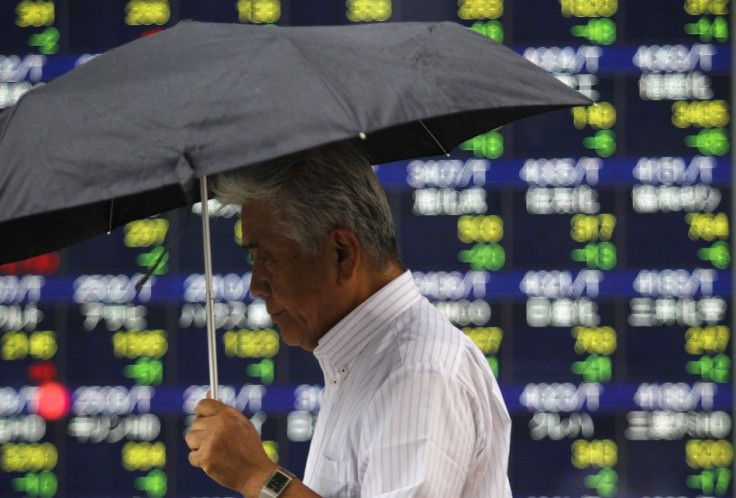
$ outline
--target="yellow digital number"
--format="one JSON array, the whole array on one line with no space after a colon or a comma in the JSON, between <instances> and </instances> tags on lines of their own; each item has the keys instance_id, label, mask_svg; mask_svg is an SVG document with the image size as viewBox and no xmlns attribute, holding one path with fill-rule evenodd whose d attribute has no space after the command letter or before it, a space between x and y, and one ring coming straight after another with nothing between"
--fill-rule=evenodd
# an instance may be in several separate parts
<instances>
[{"instance_id":1,"label":"yellow digital number","mask_svg":"<svg viewBox=\"0 0 736 498\"><path fill-rule=\"evenodd\" d=\"M612 17L618 10L618 0L560 0L561 12L565 17Z\"/></svg>"},{"instance_id":2,"label":"yellow digital number","mask_svg":"<svg viewBox=\"0 0 736 498\"><path fill-rule=\"evenodd\" d=\"M32 27L51 26L55 20L55 7L53 1L34 0L23 0L17 4L15 11L17 15L15 23L20 27Z\"/></svg>"},{"instance_id":3,"label":"yellow digital number","mask_svg":"<svg viewBox=\"0 0 736 498\"><path fill-rule=\"evenodd\" d=\"M461 329L479 348L484 355L493 354L497 353L503 338L503 333L501 328L497 327L468 327Z\"/></svg>"},{"instance_id":4,"label":"yellow digital number","mask_svg":"<svg viewBox=\"0 0 736 498\"><path fill-rule=\"evenodd\" d=\"M477 216L465 215L459 217L457 226L459 240L465 243L480 242L490 242L495 243L502 239L504 234L503 221L499 216L495 215Z\"/></svg>"},{"instance_id":5,"label":"yellow digital number","mask_svg":"<svg viewBox=\"0 0 736 498\"><path fill-rule=\"evenodd\" d=\"M240 221L241 220L237 220L234 225L233 233L234 235L234 240L235 242L238 246L242 246L242 225Z\"/></svg>"},{"instance_id":6,"label":"yellow digital number","mask_svg":"<svg viewBox=\"0 0 736 498\"><path fill-rule=\"evenodd\" d=\"M137 220L127 223L124 227L124 244L128 247L145 247L159 245L163 243L167 234L169 226L168 220L161 218Z\"/></svg>"},{"instance_id":7,"label":"yellow digital number","mask_svg":"<svg viewBox=\"0 0 736 498\"><path fill-rule=\"evenodd\" d=\"M582 129L588 126L597 129L610 129L615 125L617 117L616 109L613 105L607 102L599 102L593 105L572 107L571 111L574 126L578 129Z\"/></svg>"},{"instance_id":8,"label":"yellow digital number","mask_svg":"<svg viewBox=\"0 0 736 498\"><path fill-rule=\"evenodd\" d=\"M729 104L724 100L708 100L704 101L677 101L672 104L672 121L675 126L679 128L686 128L691 126L705 128L721 128L727 126L730 120Z\"/></svg>"},{"instance_id":9,"label":"yellow digital number","mask_svg":"<svg viewBox=\"0 0 736 498\"><path fill-rule=\"evenodd\" d=\"M615 330L611 326L593 327L587 327L579 326L573 328L571 331L572 336L576 339L574 347L575 352L579 354L592 354L611 355L617 350L617 335Z\"/></svg>"},{"instance_id":10,"label":"yellow digital number","mask_svg":"<svg viewBox=\"0 0 736 498\"><path fill-rule=\"evenodd\" d=\"M686 222L690 225L688 236L691 240L702 240L711 241L715 239L728 239L730 230L729 225L728 215L724 213L688 213L685 217Z\"/></svg>"},{"instance_id":11,"label":"yellow digital number","mask_svg":"<svg viewBox=\"0 0 736 498\"><path fill-rule=\"evenodd\" d=\"M0 468L6 472L23 472L51 470L58 464L58 452L55 446L50 443L7 443L0 445Z\"/></svg>"},{"instance_id":12,"label":"yellow digital number","mask_svg":"<svg viewBox=\"0 0 736 498\"><path fill-rule=\"evenodd\" d=\"M154 468L164 468L166 461L166 450L163 442L128 442L123 446L121 455L122 465L126 470L131 471L140 470L145 471Z\"/></svg>"},{"instance_id":13,"label":"yellow digital number","mask_svg":"<svg viewBox=\"0 0 736 498\"><path fill-rule=\"evenodd\" d=\"M733 461L733 446L729 441L723 440L702 440L697 439L686 442L686 461L688 466L695 469L703 468L730 467Z\"/></svg>"},{"instance_id":14,"label":"yellow digital number","mask_svg":"<svg viewBox=\"0 0 736 498\"><path fill-rule=\"evenodd\" d=\"M279 459L278 447L278 443L275 441L263 441L262 444L263 448L267 455L274 463L278 463Z\"/></svg>"},{"instance_id":15,"label":"yellow digital number","mask_svg":"<svg viewBox=\"0 0 736 498\"><path fill-rule=\"evenodd\" d=\"M29 341L29 354L32 358L44 360L50 359L55 355L58 350L58 345L55 332L51 331L35 331L30 334Z\"/></svg>"},{"instance_id":16,"label":"yellow digital number","mask_svg":"<svg viewBox=\"0 0 736 498\"><path fill-rule=\"evenodd\" d=\"M28 356L29 350L28 335L24 332L9 331L3 334L2 338L0 340L0 355L3 360L11 361L24 359Z\"/></svg>"},{"instance_id":17,"label":"yellow digital number","mask_svg":"<svg viewBox=\"0 0 736 498\"><path fill-rule=\"evenodd\" d=\"M504 4L503 0L458 0L458 18L466 20L491 19L497 19L502 16L504 9Z\"/></svg>"},{"instance_id":18,"label":"yellow digital number","mask_svg":"<svg viewBox=\"0 0 736 498\"><path fill-rule=\"evenodd\" d=\"M613 467L617 462L617 446L615 442L609 439L601 440L577 440L572 443L571 451L572 455L571 460L573 465L577 468L582 469L590 467Z\"/></svg>"},{"instance_id":19,"label":"yellow digital number","mask_svg":"<svg viewBox=\"0 0 736 498\"><path fill-rule=\"evenodd\" d=\"M392 13L392 5L391 0L347 0L346 6L347 8L347 19L353 22L358 22L387 21L390 17Z\"/></svg>"},{"instance_id":20,"label":"yellow digital number","mask_svg":"<svg viewBox=\"0 0 736 498\"><path fill-rule=\"evenodd\" d=\"M714 326L696 327L691 327L686 330L685 335L685 349L687 353L695 355L705 354L720 353L725 352L730 339L730 330L728 326L720 325L712 325Z\"/></svg>"},{"instance_id":21,"label":"yellow digital number","mask_svg":"<svg viewBox=\"0 0 736 498\"><path fill-rule=\"evenodd\" d=\"M242 330L228 331L223 334L223 341L225 349L225 354L229 357L251 358L272 357L278 353L279 349L279 335L275 330L271 329L258 330L240 329Z\"/></svg>"},{"instance_id":22,"label":"yellow digital number","mask_svg":"<svg viewBox=\"0 0 736 498\"><path fill-rule=\"evenodd\" d=\"M616 217L608 212L597 215L575 214L571 219L571 238L578 242L584 242L600 240L610 240L616 225Z\"/></svg>"},{"instance_id":23,"label":"yellow digital number","mask_svg":"<svg viewBox=\"0 0 736 498\"><path fill-rule=\"evenodd\" d=\"M125 7L126 14L125 23L132 26L141 25L162 25L169 21L170 15L170 8L168 0L130 0Z\"/></svg>"},{"instance_id":24,"label":"yellow digital number","mask_svg":"<svg viewBox=\"0 0 736 498\"><path fill-rule=\"evenodd\" d=\"M729 3L729 0L685 0L684 9L690 15L727 15L729 11L728 7Z\"/></svg>"},{"instance_id":25,"label":"yellow digital number","mask_svg":"<svg viewBox=\"0 0 736 498\"><path fill-rule=\"evenodd\" d=\"M268 24L277 22L280 18L281 14L281 7L280 0L239 0L236 5L238 13L239 21L245 23L261 23Z\"/></svg>"},{"instance_id":26,"label":"yellow digital number","mask_svg":"<svg viewBox=\"0 0 736 498\"><path fill-rule=\"evenodd\" d=\"M160 358L167 352L168 348L167 334L164 330L157 329L155 330L141 330L119 331L112 335L113 351L115 356L119 358L137 358L141 357L154 358Z\"/></svg>"},{"instance_id":27,"label":"yellow digital number","mask_svg":"<svg viewBox=\"0 0 736 498\"><path fill-rule=\"evenodd\" d=\"M36 331L29 333L21 331L10 331L3 334L2 338L0 338L0 358L10 361L15 360L22 360L30 357L35 359L46 360L51 358L56 354L58 347L55 332L51 331Z\"/></svg>"}]
</instances>

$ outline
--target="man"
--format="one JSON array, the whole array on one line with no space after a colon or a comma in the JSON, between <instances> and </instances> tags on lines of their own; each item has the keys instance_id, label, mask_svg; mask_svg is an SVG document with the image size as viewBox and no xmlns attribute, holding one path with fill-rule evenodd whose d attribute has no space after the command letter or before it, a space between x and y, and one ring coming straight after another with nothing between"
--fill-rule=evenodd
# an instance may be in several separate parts
<instances>
[{"instance_id":1,"label":"man","mask_svg":"<svg viewBox=\"0 0 736 498\"><path fill-rule=\"evenodd\" d=\"M398 251L388 202L367 159L353 147L339 144L221 176L215 189L221 202L242 205L243 244L253 257L251 294L263 298L285 344L312 350L326 376L324 396L310 448L303 483L268 460L254 426L241 413L214 400L201 400L195 411L196 418L186 437L191 464L204 470L211 478L247 497L486 497L511 497L507 473L510 420L496 382L481 352L419 293L410 272L404 270Z\"/></svg>"}]
</instances>

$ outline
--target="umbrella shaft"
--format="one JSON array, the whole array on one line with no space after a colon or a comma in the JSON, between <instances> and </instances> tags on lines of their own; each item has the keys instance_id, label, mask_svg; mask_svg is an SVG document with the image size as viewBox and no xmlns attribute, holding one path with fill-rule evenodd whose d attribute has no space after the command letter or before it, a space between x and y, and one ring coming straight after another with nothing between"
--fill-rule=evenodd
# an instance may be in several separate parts
<instances>
[{"instance_id":1,"label":"umbrella shaft","mask_svg":"<svg viewBox=\"0 0 736 498\"><path fill-rule=\"evenodd\" d=\"M218 399L217 353L216 350L216 338L214 320L214 298L212 286L213 275L212 274L212 264L208 207L208 196L207 177L203 176L200 180L200 189L202 208L202 218L204 261L206 289L206 318L209 372L210 391L212 399Z\"/></svg>"}]
</instances>

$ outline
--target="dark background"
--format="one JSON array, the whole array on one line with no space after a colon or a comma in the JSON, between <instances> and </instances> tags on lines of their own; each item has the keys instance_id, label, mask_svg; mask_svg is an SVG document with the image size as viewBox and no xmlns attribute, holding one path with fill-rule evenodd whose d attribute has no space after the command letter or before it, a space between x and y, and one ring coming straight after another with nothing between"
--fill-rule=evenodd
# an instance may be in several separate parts
<instances>
[{"instance_id":1,"label":"dark background","mask_svg":"<svg viewBox=\"0 0 736 498\"><path fill-rule=\"evenodd\" d=\"M731 264L714 262L702 253L716 244L730 244L731 192L730 151L702 138L698 149L691 137L715 130L709 120L679 129L672 121L674 101L729 100L731 90L728 1L483 0L476 3L486 18L460 19L461 2L446 0L238 2L234 0L73 0L39 1L0 0L0 108L14 102L13 93L66 72L88 57L187 19L239 23L238 6L281 7L276 25L348 24L349 6L386 14L385 4L391 4L389 21L453 21L503 31L503 42L521 53L536 54L566 82L588 78L593 97L616 108L615 124L576 124L570 109L530 118L496 131L502 147L486 158L484 182L428 182L415 190L408 181L410 162L379 166L377 172L388 193L405 264L425 281L472 279L472 271L484 271L487 285L463 292L462 286L428 298L455 309L491 310L485 321L460 313L454 322L461 327L496 327L504 331L499 351L488 351L514 422L509 473L515 496L726 496L734 487L724 476L733 463L703 452L706 466L687 465L687 442L710 440L730 444L732 403L730 341L720 350L689 352L684 348L694 328L731 325ZM208 378L205 335L201 319L201 233L199 216L185 209L160 216L167 221L166 239L132 247L123 229L38 260L0 267L0 495L41 497L144 496L233 496L188 465L183 436L188 420L187 407L203 395ZM235 242L237 215L212 218L214 270L221 282L218 301L231 312L218 330L219 378L227 398L262 425L263 440L277 450L280 463L301 476L309 443L289 437L295 413L307 422L318 412L313 399L324 379L311 353L281 346L273 358L228 356L223 337L228 330L268 328L247 290L250 267L245 253ZM671 91L686 89L682 97L657 100L640 94L642 71L634 57L652 47L666 67L681 44L688 54L709 43L715 51L710 68L697 61L686 71L659 71ZM611 378L598 379L599 404L584 396L587 378L576 369L593 354L575 350L574 329L581 327L613 327L618 341L614 353L601 355L610 362ZM646 184L636 168L647 158L678 158L691 174L695 156L712 156L711 179L700 174L648 182L660 205L651 213L636 206L634 190ZM58 421L47 421L41 434L29 435L38 410L32 390L51 379L63 384L73 398L70 411ZM130 330L165 330L168 350L159 358L114 355L113 335ZM557 176L534 184L521 179L533 161L564 159L579 166L582 157L598 165L598 180ZM151 383L151 406L129 405L119 395L142 388L126 373L137 361L161 360L162 379ZM457 237L460 217L498 215L504 224L502 238L463 242ZM570 236L574 215L598 216L615 216L613 233L576 241ZM158 249L168 244L170 252L161 273L155 276L149 293L114 292L136 280ZM12 339L48 330L54 331L59 350L49 357L13 349ZM689 280L651 295L636 284L641 270L685 272ZM526 276L581 282L585 271L599 271L597 290L549 284L540 296L522 290ZM614 443L618 453L613 461L591 450L589 463L579 468L572 463L575 441ZM725 232L690 236L687 213L727 216ZM578 198L592 189L596 207L578 203L539 214L530 208L530 198ZM125 469L125 444L164 444L165 461L144 453L138 468ZM641 411L661 421L647 441L627 437L632 413ZM615 248L615 265L603 268L580 258L587 243ZM501 267L473 268L462 255L474 248L504 255ZM486 209L458 213L453 201L473 188L481 190ZM527 315L534 298L546 299L551 313L546 325L531 324ZM17 26L22 15L53 4L55 14L39 26ZM415 213L419 198L446 199L445 214L422 216ZM709 378L692 371L692 361L717 361L726 374ZM611 45L579 35L585 26L616 30ZM651 325L632 321L634 298L651 309ZM466 168L476 156L467 148L454 151L450 160ZM713 289L686 285L701 270L714 280ZM59 457L55 464L39 461L43 442L52 445ZM265 386L263 404L243 402L249 389ZM164 471L166 490L144 484L154 471ZM642 393L654 384L659 396L653 405L642 406ZM707 77L708 99L686 90ZM615 150L595 149L595 134L601 140L614 136ZM616 472L613 488L595 477L609 468ZM429 158L421 164L451 169L445 158ZM272 362L273 378L258 376L257 369ZM37 275L44 276L40 297L31 292ZM84 402L91 392L102 393L97 405ZM151 429L150 418L134 419L147 414L157 417L160 429ZM597 69L584 56L597 48ZM690 198L709 191L711 204ZM84 423L90 432L86 440L75 432ZM128 25L138 12L148 24ZM551 424L540 440L539 419ZM697 398L702 389L713 389L714 397ZM38 35L57 41L40 48ZM720 485L708 486L706 477L721 478ZM13 244L12 234L3 234L2 243ZM535 405L531 392L544 393ZM54 375L37 375L41 366Z\"/></svg>"}]
</instances>

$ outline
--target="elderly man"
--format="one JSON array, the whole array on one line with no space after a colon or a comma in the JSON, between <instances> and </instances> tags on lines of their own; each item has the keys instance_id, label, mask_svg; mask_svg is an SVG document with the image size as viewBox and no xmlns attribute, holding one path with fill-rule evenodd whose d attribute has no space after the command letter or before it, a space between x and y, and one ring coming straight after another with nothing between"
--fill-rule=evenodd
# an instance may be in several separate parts
<instances>
[{"instance_id":1,"label":"elderly man","mask_svg":"<svg viewBox=\"0 0 736 498\"><path fill-rule=\"evenodd\" d=\"M388 202L367 159L352 146L338 145L248 168L217 178L217 197L225 203L242 205L243 244L253 257L251 293L263 299L286 344L313 351L325 375L324 396L310 448L303 482L267 458L255 428L241 413L212 399L202 400L195 410L196 419L186 437L191 464L204 470L212 479L248 497L511 497L507 474L511 422L495 380L482 353L420 294L409 271L404 270L398 251Z\"/></svg>"}]
</instances>

